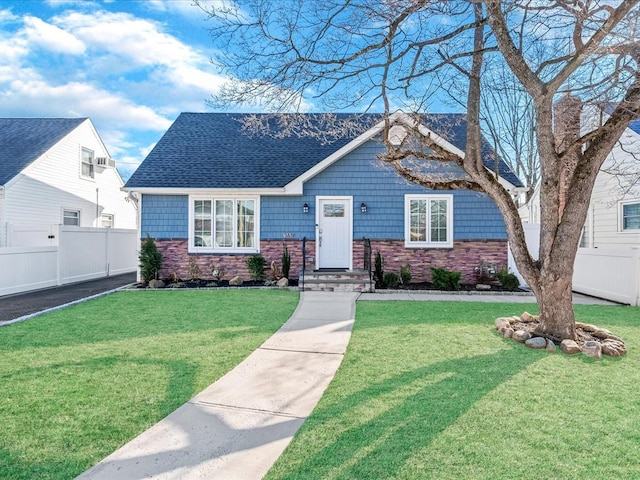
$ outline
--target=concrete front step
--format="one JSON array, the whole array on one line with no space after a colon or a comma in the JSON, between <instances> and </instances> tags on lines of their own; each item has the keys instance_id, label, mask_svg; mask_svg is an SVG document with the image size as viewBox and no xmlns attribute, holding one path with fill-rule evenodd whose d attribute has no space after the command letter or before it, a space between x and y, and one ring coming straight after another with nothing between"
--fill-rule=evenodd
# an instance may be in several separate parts
<instances>
[{"instance_id":1,"label":"concrete front step","mask_svg":"<svg viewBox=\"0 0 640 480\"><path fill-rule=\"evenodd\" d=\"M304 274L304 290L309 291L325 291L348 292L367 292L374 291L374 284L369 279L369 273L365 271L352 271L342 272L320 271L311 271Z\"/></svg>"}]
</instances>

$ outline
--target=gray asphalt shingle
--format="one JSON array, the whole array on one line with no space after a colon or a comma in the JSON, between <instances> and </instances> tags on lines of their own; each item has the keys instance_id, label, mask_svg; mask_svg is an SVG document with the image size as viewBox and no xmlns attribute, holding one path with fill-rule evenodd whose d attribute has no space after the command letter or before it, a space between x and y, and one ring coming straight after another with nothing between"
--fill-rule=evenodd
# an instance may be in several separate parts
<instances>
[{"instance_id":1,"label":"gray asphalt shingle","mask_svg":"<svg viewBox=\"0 0 640 480\"><path fill-rule=\"evenodd\" d=\"M181 113L126 184L126 188L281 188L335 152L355 138L355 134L328 142L309 136L292 136L277 138L272 135L247 134L243 129L242 120L246 114L206 113ZM440 133L445 130L444 137L463 151L466 135L466 123L462 114L430 115L425 123L435 132ZM499 161L500 174L516 186L523 186L504 161ZM380 115L369 114L360 117L364 131L379 119ZM492 150L488 143L484 141L483 152L487 166L493 170ZM312 120L319 117L309 114ZM347 113L338 117L348 117Z\"/></svg>"},{"instance_id":2,"label":"gray asphalt shingle","mask_svg":"<svg viewBox=\"0 0 640 480\"><path fill-rule=\"evenodd\" d=\"M0 185L4 185L21 172L25 168L48 150L84 121L87 118L0 118Z\"/></svg>"}]
</instances>

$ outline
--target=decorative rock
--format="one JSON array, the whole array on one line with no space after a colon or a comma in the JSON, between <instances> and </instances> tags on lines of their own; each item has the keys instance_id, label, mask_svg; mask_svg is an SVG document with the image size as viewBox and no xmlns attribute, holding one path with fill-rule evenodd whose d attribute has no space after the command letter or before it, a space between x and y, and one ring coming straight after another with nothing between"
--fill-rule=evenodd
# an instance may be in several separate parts
<instances>
[{"instance_id":1,"label":"decorative rock","mask_svg":"<svg viewBox=\"0 0 640 480\"><path fill-rule=\"evenodd\" d=\"M576 354L581 352L581 350L578 344L574 341L569 339L565 339L560 343L560 347L561 351L567 354Z\"/></svg>"},{"instance_id":2,"label":"decorative rock","mask_svg":"<svg viewBox=\"0 0 640 480\"><path fill-rule=\"evenodd\" d=\"M162 280L157 279L153 279L148 283L149 288L154 289L164 288L165 284Z\"/></svg>"},{"instance_id":3,"label":"decorative rock","mask_svg":"<svg viewBox=\"0 0 640 480\"><path fill-rule=\"evenodd\" d=\"M498 330L502 331L502 329L510 327L510 320L506 318L502 317L501 318L497 318L495 322L496 328Z\"/></svg>"},{"instance_id":4,"label":"decorative rock","mask_svg":"<svg viewBox=\"0 0 640 480\"><path fill-rule=\"evenodd\" d=\"M516 341L520 343L524 343L525 342L529 339L531 338L531 334L528 332L524 330L518 330L513 333L512 338Z\"/></svg>"},{"instance_id":5,"label":"decorative rock","mask_svg":"<svg viewBox=\"0 0 640 480\"><path fill-rule=\"evenodd\" d=\"M501 331L505 338L512 338L514 333L514 330L511 328L506 328Z\"/></svg>"},{"instance_id":6,"label":"decorative rock","mask_svg":"<svg viewBox=\"0 0 640 480\"><path fill-rule=\"evenodd\" d=\"M229 280L229 285L232 286L240 286L244 283L242 277L239 276L235 276Z\"/></svg>"},{"instance_id":7,"label":"decorative rock","mask_svg":"<svg viewBox=\"0 0 640 480\"><path fill-rule=\"evenodd\" d=\"M277 281L277 286L281 288L288 287L289 283L287 278L285 277L282 278Z\"/></svg>"},{"instance_id":8,"label":"decorative rock","mask_svg":"<svg viewBox=\"0 0 640 480\"><path fill-rule=\"evenodd\" d=\"M547 342L545 338L541 337L534 337L530 338L525 341L525 345L529 348L534 349L542 349L546 348L547 344Z\"/></svg>"},{"instance_id":9,"label":"decorative rock","mask_svg":"<svg viewBox=\"0 0 640 480\"><path fill-rule=\"evenodd\" d=\"M589 356L594 358L598 358L598 359L602 357L602 347L600 343L596 341L586 341L582 348L583 353Z\"/></svg>"},{"instance_id":10,"label":"decorative rock","mask_svg":"<svg viewBox=\"0 0 640 480\"><path fill-rule=\"evenodd\" d=\"M491 290L491 286L486 284L477 284L476 287L477 290L484 291Z\"/></svg>"},{"instance_id":11,"label":"decorative rock","mask_svg":"<svg viewBox=\"0 0 640 480\"><path fill-rule=\"evenodd\" d=\"M547 338L546 345L546 350L550 352L555 352L556 348L556 346L554 342L552 340L548 339Z\"/></svg>"},{"instance_id":12,"label":"decorative rock","mask_svg":"<svg viewBox=\"0 0 640 480\"><path fill-rule=\"evenodd\" d=\"M531 314L527 312L523 312L523 313L520 317L522 322L529 323L538 321L539 317L537 316L531 315Z\"/></svg>"},{"instance_id":13,"label":"decorative rock","mask_svg":"<svg viewBox=\"0 0 640 480\"><path fill-rule=\"evenodd\" d=\"M613 357L617 357L622 356L626 354L626 348L623 342L616 340L608 339L603 342L601 346L602 350L602 354Z\"/></svg>"}]
</instances>

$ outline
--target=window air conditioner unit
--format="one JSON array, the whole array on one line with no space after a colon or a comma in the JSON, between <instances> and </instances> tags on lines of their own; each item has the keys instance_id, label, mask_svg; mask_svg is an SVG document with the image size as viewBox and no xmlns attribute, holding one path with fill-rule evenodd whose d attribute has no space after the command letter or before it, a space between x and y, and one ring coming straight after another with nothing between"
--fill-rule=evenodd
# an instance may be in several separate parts
<instances>
[{"instance_id":1,"label":"window air conditioner unit","mask_svg":"<svg viewBox=\"0 0 640 480\"><path fill-rule=\"evenodd\" d=\"M112 159L107 157L96 157L96 164L101 167L115 167L115 160Z\"/></svg>"}]
</instances>

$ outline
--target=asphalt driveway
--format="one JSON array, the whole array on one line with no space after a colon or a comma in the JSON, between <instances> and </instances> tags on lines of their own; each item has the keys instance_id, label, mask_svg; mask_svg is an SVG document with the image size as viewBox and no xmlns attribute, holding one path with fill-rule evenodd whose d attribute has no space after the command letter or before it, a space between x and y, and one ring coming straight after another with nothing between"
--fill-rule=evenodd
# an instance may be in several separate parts
<instances>
[{"instance_id":1,"label":"asphalt driveway","mask_svg":"<svg viewBox=\"0 0 640 480\"><path fill-rule=\"evenodd\" d=\"M8 321L85 298L118 288L136 282L136 272L125 274L84 282L66 285L58 287L30 292L0 297L0 323Z\"/></svg>"}]
</instances>

